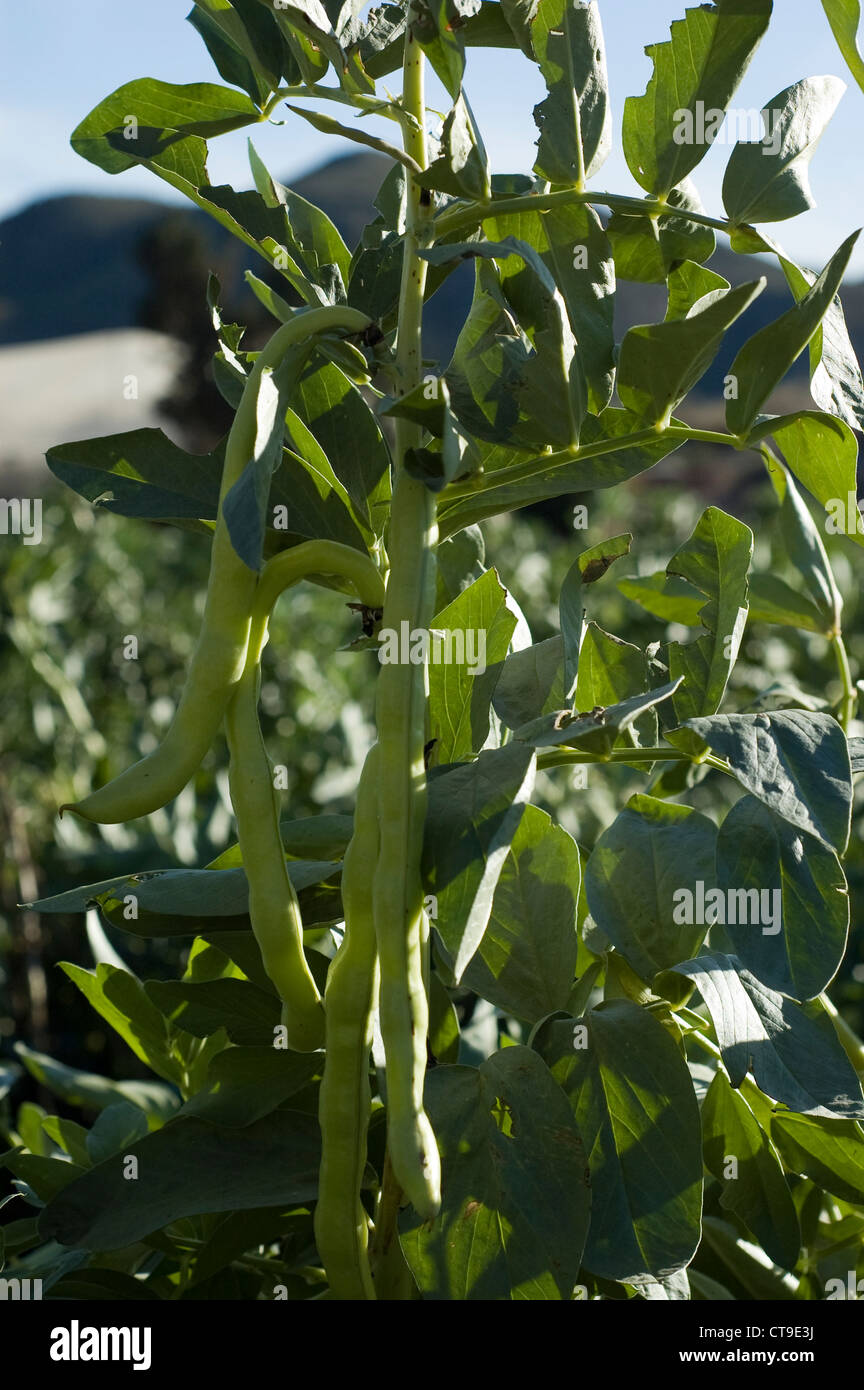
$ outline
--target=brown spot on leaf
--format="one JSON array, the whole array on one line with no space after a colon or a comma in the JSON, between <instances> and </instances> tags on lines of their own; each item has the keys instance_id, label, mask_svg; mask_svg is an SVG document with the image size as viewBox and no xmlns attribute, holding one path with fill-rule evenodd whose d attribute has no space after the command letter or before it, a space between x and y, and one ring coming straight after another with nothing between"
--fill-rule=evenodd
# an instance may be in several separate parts
<instances>
[{"instance_id":1,"label":"brown spot on leaf","mask_svg":"<svg viewBox=\"0 0 864 1390\"><path fill-rule=\"evenodd\" d=\"M582 574L582 584L590 584L595 582L603 576L614 561L619 557L615 555L597 557L588 562Z\"/></svg>"}]
</instances>

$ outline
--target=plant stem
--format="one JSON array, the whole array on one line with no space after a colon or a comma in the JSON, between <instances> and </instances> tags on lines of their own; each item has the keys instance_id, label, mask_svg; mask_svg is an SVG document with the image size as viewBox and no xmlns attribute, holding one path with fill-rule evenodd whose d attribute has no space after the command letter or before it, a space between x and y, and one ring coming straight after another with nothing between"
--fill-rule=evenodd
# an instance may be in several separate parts
<instances>
[{"instance_id":1,"label":"plant stem","mask_svg":"<svg viewBox=\"0 0 864 1390\"><path fill-rule=\"evenodd\" d=\"M440 241L461 231L470 232L488 217L517 213L549 211L557 207L575 204L598 204L614 210L637 215L674 216L727 233L735 230L735 224L697 212L673 207L664 200L639 198L599 191L575 188L549 193L493 198L445 209L435 218L435 240Z\"/></svg>"},{"instance_id":2,"label":"plant stem","mask_svg":"<svg viewBox=\"0 0 864 1390\"><path fill-rule=\"evenodd\" d=\"M560 766L591 763L690 762L696 761L689 753L666 746L613 749L606 755L597 755L587 751L562 747L538 755L537 764L538 770L546 770ZM699 760L700 765L705 765L734 776L730 766L713 755L709 755Z\"/></svg>"},{"instance_id":3,"label":"plant stem","mask_svg":"<svg viewBox=\"0 0 864 1390\"><path fill-rule=\"evenodd\" d=\"M855 715L858 697L856 689L852 679L846 648L841 634L837 632L830 640L835 657L843 689L843 695L840 708L839 721L844 731L848 736L851 723Z\"/></svg>"},{"instance_id":4,"label":"plant stem","mask_svg":"<svg viewBox=\"0 0 864 1390\"><path fill-rule=\"evenodd\" d=\"M428 1007L422 985L423 917L424 896L420 867L426 809L425 739L428 672L424 662L382 664L376 692L379 756L378 809L381 843L373 881L373 901L381 964L381 1028L387 1060L388 1112L388 1165L404 1159L407 1135L414 1136L422 1102L422 1071L425 1065ZM428 630L434 611L436 526L434 494L405 470L406 453L421 442L423 428L407 420L395 421L394 486L388 537L390 568L381 628L399 630L405 621L411 632ZM395 363L398 395L408 394L422 379L422 318L427 264L416 252L427 241L431 203L409 172ZM403 63L403 107L417 122L403 126L404 150L419 167L426 166L424 56L412 33L413 12L409 12ZM411 1187L411 1163L398 1172L416 1207L423 1201ZM376 1244L385 1239L388 1222L395 1222L390 1195L378 1221L386 1225ZM410 1290L393 1296L410 1297Z\"/></svg>"},{"instance_id":5,"label":"plant stem","mask_svg":"<svg viewBox=\"0 0 864 1390\"><path fill-rule=\"evenodd\" d=\"M832 1021L836 1034L852 1064L859 1076L864 1076L864 1044L842 1017L827 994L823 992L819 997L819 1001Z\"/></svg>"},{"instance_id":6,"label":"plant stem","mask_svg":"<svg viewBox=\"0 0 864 1390\"><path fill-rule=\"evenodd\" d=\"M371 1257L374 1274L376 1297L379 1301L406 1301L412 1298L413 1281L398 1240L398 1214L403 1198L403 1193L395 1177L388 1153L385 1159L382 1181L371 1246Z\"/></svg>"},{"instance_id":7,"label":"plant stem","mask_svg":"<svg viewBox=\"0 0 864 1390\"><path fill-rule=\"evenodd\" d=\"M659 438L677 440L681 442L699 442L725 445L739 450L744 446L739 438L731 434L672 425L662 428L652 426L626 435L597 441L583 446L576 445L535 457L488 474L480 473L447 486L440 495L444 504L490 489L526 481L564 464L590 459L655 441Z\"/></svg>"}]
</instances>

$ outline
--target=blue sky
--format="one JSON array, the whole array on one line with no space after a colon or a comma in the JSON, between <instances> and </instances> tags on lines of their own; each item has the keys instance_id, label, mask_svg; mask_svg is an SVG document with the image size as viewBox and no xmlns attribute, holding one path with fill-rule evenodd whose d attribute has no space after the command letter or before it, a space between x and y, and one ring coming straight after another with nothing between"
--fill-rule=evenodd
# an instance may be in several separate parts
<instances>
[{"instance_id":1,"label":"blue sky","mask_svg":"<svg viewBox=\"0 0 864 1390\"><path fill-rule=\"evenodd\" d=\"M8 5L0 22L3 65L0 92L0 215L5 215L38 198L70 191L172 198L172 191L144 171L134 170L112 178L74 155L67 142L70 131L99 100L124 82L146 75L174 82L220 81L198 36L186 21L190 0L32 0L28 5ZM811 165L811 183L819 206L791 222L768 229L795 258L819 268L845 236L864 221L864 96L849 77L817 0L776 0L773 21L736 97L737 107L760 108L782 89L803 77L833 72L848 81L848 89ZM530 170L536 133L530 111L544 93L536 70L518 53L470 50L467 88L496 172ZM643 47L668 36L669 22L683 14L686 0L599 0L607 41L614 116L618 130L625 96L643 92L652 69ZM349 146L319 134L289 113L286 125L254 130L256 147L275 172L288 181ZM211 181L251 186L246 155L246 131L211 141ZM722 213L720 189L728 148L721 139L694 175L707 210ZM621 155L616 152L593 182L595 186L622 192L637 192ZM445 94L431 87L429 104L445 110ZM864 244L852 266L864 276ZM385 124L380 133L392 138L393 128Z\"/></svg>"}]
</instances>

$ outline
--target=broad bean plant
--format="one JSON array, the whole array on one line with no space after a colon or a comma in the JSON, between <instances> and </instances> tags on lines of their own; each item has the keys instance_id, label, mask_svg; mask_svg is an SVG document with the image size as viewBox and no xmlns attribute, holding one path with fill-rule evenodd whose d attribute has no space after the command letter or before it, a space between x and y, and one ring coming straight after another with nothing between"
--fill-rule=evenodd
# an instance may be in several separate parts
<instances>
[{"instance_id":1,"label":"broad bean plant","mask_svg":"<svg viewBox=\"0 0 864 1390\"><path fill-rule=\"evenodd\" d=\"M211 570L198 643L172 725L154 752L64 811L98 825L149 815L184 789L225 729L238 842L208 866L122 876L36 904L45 913L92 907L125 933L192 940L182 980L143 981L111 959L65 971L157 1079L107 1082L21 1047L28 1071L93 1123L27 1113L3 1162L37 1211L6 1238L9 1271L44 1273L48 1296L355 1300L816 1299L855 1296L864 1267L864 1048L827 994L847 952L851 905L843 864L853 827L853 777L864 769L864 741L827 537L839 531L854 565L864 541L856 500L857 433L864 425L864 387L837 294L858 234L852 228L819 272L795 264L774 237L774 225L811 208L810 157L845 88L839 76L803 77L767 99L752 128L733 97L772 19L772 0L722 0L687 10L648 51L654 73L613 130L601 16L615 7L575 0L388 0L373 10L342 0L198 0L189 16L218 69L218 84L132 81L98 104L72 134L73 148L109 175L143 166L213 217L248 249L248 284L275 320L268 344L248 352L211 279L207 305L219 340L213 373L236 418L226 440L206 458L183 453L153 430L59 446L48 457L58 478L117 512L184 528L188 546L210 545ZM483 521L535 504L625 486L692 441L728 451L728 470L755 460L774 490L777 568L756 570L751 527L712 504L659 570L647 569L631 534L592 535L590 499L560 594L559 632L538 642L486 554ZM283 590L303 582L332 591L332 660L362 662L378 734L359 777L355 812L292 820L258 724L259 683L270 615ZM327 215L276 180L250 142L251 192L209 182L208 141L269 120L311 126L389 157L373 220L352 250ZM465 84L471 49L517 50L544 81L533 170L493 174ZM820 637L837 658L835 686L761 693L750 707L734 707L730 678L749 620ZM577 840L543 809L544 787L564 779L576 824L582 790L624 765L628 794L601 833ZM474 294L448 363L423 357L423 307L450 274L470 261ZM613 585L657 625L645 650L603 630L591 616L596 585ZM614 334L616 280L666 286L665 318ZM718 208L706 212L691 176L721 130L736 124ZM688 397L715 363L723 369L715 430L688 425ZM766 283L756 254L771 256L788 283L789 308L766 324L753 309ZM823 3L851 74L864 81L851 4ZM771 396L806 352L812 403L773 415ZM596 179L616 140L641 194L606 192ZM709 266L720 232L747 268L734 286ZM443 118L429 111L424 84L431 69L449 98Z\"/></svg>"}]
</instances>

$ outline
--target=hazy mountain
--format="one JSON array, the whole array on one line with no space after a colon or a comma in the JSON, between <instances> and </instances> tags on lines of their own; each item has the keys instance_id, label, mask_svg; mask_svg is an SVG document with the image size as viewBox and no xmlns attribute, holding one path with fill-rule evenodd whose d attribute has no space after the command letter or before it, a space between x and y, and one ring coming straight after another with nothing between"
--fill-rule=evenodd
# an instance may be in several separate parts
<instances>
[{"instance_id":1,"label":"hazy mountain","mask_svg":"<svg viewBox=\"0 0 864 1390\"><path fill-rule=\"evenodd\" d=\"M165 328L148 317L148 295L152 295L152 280L142 260L142 242L165 218L193 229L203 249L201 265L218 272L231 305L254 305L242 281L243 269L255 266L256 256L196 208L185 210L155 201L104 196L68 195L39 201L0 223L0 345L30 342L141 325ZM323 208L339 227L351 247L358 241L363 225L374 216L372 201L390 162L376 154L357 154L334 160L293 184L297 191ZM720 358L701 384L702 395L717 400L731 356L746 337L789 307L791 300L782 275L769 260L760 265L720 247L711 264L734 283L764 273L769 281L764 294L730 333ZM428 356L446 362L471 294L472 272L468 264L456 271L429 303L425 347ZM629 324L654 320L663 316L665 301L664 287L621 282L618 290L616 314L619 338ZM864 348L864 286L855 283L844 290L844 302L853 342ZM803 382L804 362L800 362L797 379Z\"/></svg>"}]
</instances>

